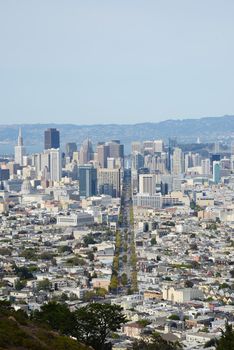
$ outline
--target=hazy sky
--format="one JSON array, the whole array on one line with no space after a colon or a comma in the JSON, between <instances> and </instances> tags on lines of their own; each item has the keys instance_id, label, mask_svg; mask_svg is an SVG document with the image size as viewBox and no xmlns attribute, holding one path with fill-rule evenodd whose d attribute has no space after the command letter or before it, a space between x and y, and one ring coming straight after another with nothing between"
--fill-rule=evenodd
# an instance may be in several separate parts
<instances>
[{"instance_id":1,"label":"hazy sky","mask_svg":"<svg viewBox=\"0 0 234 350\"><path fill-rule=\"evenodd\" d=\"M234 0L228 0L0 0L0 123L39 122L70 122L80 124L103 123L132 123L146 121L157 121L170 118L182 118L234 114Z\"/></svg>"}]
</instances>

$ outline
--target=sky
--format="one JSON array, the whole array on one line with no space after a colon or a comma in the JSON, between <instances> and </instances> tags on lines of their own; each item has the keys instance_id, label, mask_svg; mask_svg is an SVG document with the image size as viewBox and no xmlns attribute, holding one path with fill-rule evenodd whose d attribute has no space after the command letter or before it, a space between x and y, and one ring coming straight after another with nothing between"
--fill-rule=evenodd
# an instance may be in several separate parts
<instances>
[{"instance_id":1,"label":"sky","mask_svg":"<svg viewBox=\"0 0 234 350\"><path fill-rule=\"evenodd\" d=\"M234 0L228 0L32 0L0 0L0 124L23 123L68 123L83 124L155 122L168 119L197 118L205 116L220 116L226 114L234 114Z\"/></svg>"}]
</instances>

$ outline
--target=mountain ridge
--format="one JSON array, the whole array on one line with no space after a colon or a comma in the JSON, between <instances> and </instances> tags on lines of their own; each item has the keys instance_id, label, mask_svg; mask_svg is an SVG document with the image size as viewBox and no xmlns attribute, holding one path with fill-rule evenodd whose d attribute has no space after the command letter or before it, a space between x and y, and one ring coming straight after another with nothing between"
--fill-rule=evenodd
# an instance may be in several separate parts
<instances>
[{"instance_id":1,"label":"mountain ridge","mask_svg":"<svg viewBox=\"0 0 234 350\"><path fill-rule=\"evenodd\" d=\"M226 138L227 140L232 137L234 138L234 115L227 115L219 117L209 117L185 119L172 119L156 122L146 122L131 124L101 124L99 123L90 125L86 124L61 124L57 123L13 124L0 124L0 141L1 145L0 149L8 148L12 152L18 136L18 128L21 126L25 144L30 151L39 151L43 149L43 140L44 130L49 127L54 127L59 129L61 134L61 139L62 149L66 142L76 142L79 146L86 138L90 138L94 144L100 141L107 141L111 139L119 139L129 148L132 141L140 141L160 138L166 141L170 137L175 137L181 143L196 142L198 136L202 142L213 142L220 138Z\"/></svg>"}]
</instances>

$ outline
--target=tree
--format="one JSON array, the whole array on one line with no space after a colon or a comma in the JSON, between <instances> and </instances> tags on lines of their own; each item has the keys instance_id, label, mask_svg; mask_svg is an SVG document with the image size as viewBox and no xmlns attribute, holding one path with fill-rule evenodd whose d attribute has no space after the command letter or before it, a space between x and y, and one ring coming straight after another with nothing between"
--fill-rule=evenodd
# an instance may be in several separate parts
<instances>
[{"instance_id":1,"label":"tree","mask_svg":"<svg viewBox=\"0 0 234 350\"><path fill-rule=\"evenodd\" d=\"M154 238L151 238L151 245L156 245L157 241L156 242L156 238L152 237Z\"/></svg>"},{"instance_id":2,"label":"tree","mask_svg":"<svg viewBox=\"0 0 234 350\"><path fill-rule=\"evenodd\" d=\"M86 344L92 346L96 350L104 350L106 346L107 337L111 335L111 333L117 331L126 320L125 316L122 314L122 310L121 306L106 304L93 303L81 308L74 312L75 316L75 323L76 327L75 331L73 335L80 341L84 342Z\"/></svg>"},{"instance_id":3,"label":"tree","mask_svg":"<svg viewBox=\"0 0 234 350\"><path fill-rule=\"evenodd\" d=\"M153 335L149 338L143 338L139 340L135 340L132 346L132 350L178 350L182 348L179 342L172 342L164 340L159 334L155 332L155 333L151 334Z\"/></svg>"},{"instance_id":4,"label":"tree","mask_svg":"<svg viewBox=\"0 0 234 350\"><path fill-rule=\"evenodd\" d=\"M90 233L89 235L85 236L83 240L84 242L84 244L87 248L89 244L95 244L96 242Z\"/></svg>"},{"instance_id":5,"label":"tree","mask_svg":"<svg viewBox=\"0 0 234 350\"><path fill-rule=\"evenodd\" d=\"M232 326L232 325L227 322L225 326L225 331L222 330L222 334L220 339L217 342L216 350L227 350L234 349L234 330Z\"/></svg>"},{"instance_id":6,"label":"tree","mask_svg":"<svg viewBox=\"0 0 234 350\"><path fill-rule=\"evenodd\" d=\"M110 290L116 290L118 287L118 277L115 275L117 274L113 274L111 278L110 284L109 288L110 286Z\"/></svg>"},{"instance_id":7,"label":"tree","mask_svg":"<svg viewBox=\"0 0 234 350\"><path fill-rule=\"evenodd\" d=\"M14 269L15 273L19 278L24 280L33 279L33 275L30 270L26 267L22 266L23 267L17 267L15 264Z\"/></svg>"},{"instance_id":8,"label":"tree","mask_svg":"<svg viewBox=\"0 0 234 350\"><path fill-rule=\"evenodd\" d=\"M49 280L48 279L44 279L40 281L39 280L37 287L38 292L39 290L43 290L45 291L48 290L46 291L50 290L51 286L51 284Z\"/></svg>"},{"instance_id":9,"label":"tree","mask_svg":"<svg viewBox=\"0 0 234 350\"><path fill-rule=\"evenodd\" d=\"M180 317L177 315L175 314L173 314L169 316L168 319L173 320L180 320Z\"/></svg>"},{"instance_id":10,"label":"tree","mask_svg":"<svg viewBox=\"0 0 234 350\"><path fill-rule=\"evenodd\" d=\"M20 290L24 288L26 285L26 281L24 280L17 280L15 284L15 288L16 290Z\"/></svg>"},{"instance_id":11,"label":"tree","mask_svg":"<svg viewBox=\"0 0 234 350\"><path fill-rule=\"evenodd\" d=\"M126 273L123 273L121 277L121 282L123 286L126 286L128 282L128 279Z\"/></svg>"},{"instance_id":12,"label":"tree","mask_svg":"<svg viewBox=\"0 0 234 350\"><path fill-rule=\"evenodd\" d=\"M73 313L68 309L67 305L58 303L56 302L48 302L50 303L46 304L41 307L41 311L35 311L33 315L33 319L41 323L45 323L49 325L52 329L58 331L62 334L68 335L72 335L74 330L74 326L75 318Z\"/></svg>"},{"instance_id":13,"label":"tree","mask_svg":"<svg viewBox=\"0 0 234 350\"><path fill-rule=\"evenodd\" d=\"M105 298L105 297L108 292L105 288L100 287L95 289L96 293L97 296Z\"/></svg>"},{"instance_id":14,"label":"tree","mask_svg":"<svg viewBox=\"0 0 234 350\"><path fill-rule=\"evenodd\" d=\"M58 248L58 252L61 254L66 252L71 253L72 252L72 248L69 246L61 246Z\"/></svg>"}]
</instances>

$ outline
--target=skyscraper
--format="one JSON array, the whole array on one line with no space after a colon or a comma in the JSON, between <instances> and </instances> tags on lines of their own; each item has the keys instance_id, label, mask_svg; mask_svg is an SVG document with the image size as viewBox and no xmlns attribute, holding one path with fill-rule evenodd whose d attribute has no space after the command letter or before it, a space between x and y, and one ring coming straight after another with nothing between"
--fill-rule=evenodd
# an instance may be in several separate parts
<instances>
[{"instance_id":1,"label":"skyscraper","mask_svg":"<svg viewBox=\"0 0 234 350\"><path fill-rule=\"evenodd\" d=\"M107 194L112 196L113 197L120 197L121 179L121 174L120 169L107 169L102 168L98 169L98 188L99 194Z\"/></svg>"},{"instance_id":2,"label":"skyscraper","mask_svg":"<svg viewBox=\"0 0 234 350\"><path fill-rule=\"evenodd\" d=\"M83 165L88 164L93 158L93 151L92 142L88 139L83 142L83 143L80 150L80 164Z\"/></svg>"},{"instance_id":3,"label":"skyscraper","mask_svg":"<svg viewBox=\"0 0 234 350\"><path fill-rule=\"evenodd\" d=\"M74 142L70 142L66 144L66 156L70 157L71 158L73 157L73 153L77 151L77 144Z\"/></svg>"},{"instance_id":4,"label":"skyscraper","mask_svg":"<svg viewBox=\"0 0 234 350\"><path fill-rule=\"evenodd\" d=\"M96 169L90 164L86 164L88 165L81 165L78 167L79 177L79 192L81 197L87 197L91 196L96 195L97 191L97 169Z\"/></svg>"},{"instance_id":5,"label":"skyscraper","mask_svg":"<svg viewBox=\"0 0 234 350\"><path fill-rule=\"evenodd\" d=\"M21 127L19 130L18 140L17 141L17 145L15 147L15 163L19 164L21 167L23 164L23 156L24 156L26 152L25 151L25 147L23 145L23 138L21 132Z\"/></svg>"},{"instance_id":6,"label":"skyscraper","mask_svg":"<svg viewBox=\"0 0 234 350\"><path fill-rule=\"evenodd\" d=\"M96 152L97 150L97 157L98 163L101 168L107 168L107 159L109 156L109 146L103 143L102 144L98 144L97 147Z\"/></svg>"},{"instance_id":7,"label":"skyscraper","mask_svg":"<svg viewBox=\"0 0 234 350\"><path fill-rule=\"evenodd\" d=\"M156 179L155 174L140 174L139 177L139 193L144 194L154 195L156 191Z\"/></svg>"},{"instance_id":8,"label":"skyscraper","mask_svg":"<svg viewBox=\"0 0 234 350\"><path fill-rule=\"evenodd\" d=\"M210 175L210 171L211 163L209 158L205 159L204 158L201 162L202 170L202 174L207 176Z\"/></svg>"},{"instance_id":9,"label":"skyscraper","mask_svg":"<svg viewBox=\"0 0 234 350\"><path fill-rule=\"evenodd\" d=\"M181 149L177 147L174 150L173 154L173 158L172 171L173 175L180 175L183 171L183 154Z\"/></svg>"},{"instance_id":10,"label":"skyscraper","mask_svg":"<svg viewBox=\"0 0 234 350\"><path fill-rule=\"evenodd\" d=\"M213 182L216 184L220 183L221 176L220 173L220 162L218 161L214 161L213 164Z\"/></svg>"},{"instance_id":11,"label":"skyscraper","mask_svg":"<svg viewBox=\"0 0 234 350\"><path fill-rule=\"evenodd\" d=\"M62 170L61 163L61 154L59 149L50 149L49 153L50 155L50 170L49 168L50 174L50 180L53 181L60 181L62 173L61 175Z\"/></svg>"},{"instance_id":12,"label":"skyscraper","mask_svg":"<svg viewBox=\"0 0 234 350\"><path fill-rule=\"evenodd\" d=\"M58 130L54 128L50 128L46 130L45 129L44 136L44 149L56 149L60 148L60 134Z\"/></svg>"}]
</instances>

